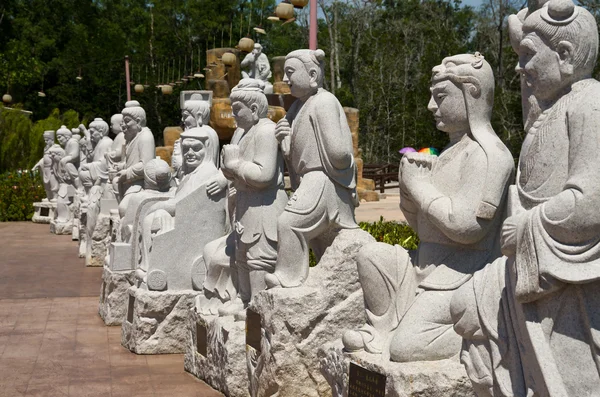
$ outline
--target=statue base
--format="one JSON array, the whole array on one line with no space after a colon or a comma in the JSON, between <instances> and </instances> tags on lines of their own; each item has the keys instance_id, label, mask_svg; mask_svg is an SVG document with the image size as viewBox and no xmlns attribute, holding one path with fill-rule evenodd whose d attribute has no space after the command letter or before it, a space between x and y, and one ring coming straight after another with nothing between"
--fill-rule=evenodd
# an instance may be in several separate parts
<instances>
[{"instance_id":1,"label":"statue base","mask_svg":"<svg viewBox=\"0 0 600 397\"><path fill-rule=\"evenodd\" d=\"M72 219L66 222L57 222L57 221L53 219L50 223L50 232L57 235L71 235L72 233L73 223Z\"/></svg>"},{"instance_id":2,"label":"statue base","mask_svg":"<svg viewBox=\"0 0 600 397\"><path fill-rule=\"evenodd\" d=\"M103 270L102 281L103 279L100 295L99 307L98 312L104 323L108 326L122 325L127 313L127 307L129 299L128 289L135 283L135 270L123 271L112 271L108 266L104 266Z\"/></svg>"},{"instance_id":3,"label":"statue base","mask_svg":"<svg viewBox=\"0 0 600 397\"><path fill-rule=\"evenodd\" d=\"M191 374L205 382L215 389L230 397L249 397L249 386L246 359L245 336L245 323L241 321L235 321L233 316L222 317L214 316L204 316L197 313L196 309L191 309L188 321L188 335L192 335L187 342L184 361L184 369Z\"/></svg>"},{"instance_id":4,"label":"statue base","mask_svg":"<svg viewBox=\"0 0 600 397\"><path fill-rule=\"evenodd\" d=\"M122 324L121 344L131 351L137 354L161 354L184 353L188 338L187 323L190 309L194 307L195 297L201 293L193 290L165 291L150 291L133 286L128 289L127 305L127 315Z\"/></svg>"},{"instance_id":5,"label":"statue base","mask_svg":"<svg viewBox=\"0 0 600 397\"><path fill-rule=\"evenodd\" d=\"M472 386L463 366L457 358L437 361L426 361L407 363L399 363L383 360L381 355L370 354L366 352L352 353L343 352L341 339L321 349L318 353L322 356L321 363L321 371L326 378L331 388L330 394L334 397L346 397L350 395L364 395L369 390L373 396L400 397L442 396L463 397L476 397ZM350 372L350 363L362 367L358 370ZM378 377L384 381L378 383Z\"/></svg>"},{"instance_id":6,"label":"statue base","mask_svg":"<svg viewBox=\"0 0 600 397\"><path fill-rule=\"evenodd\" d=\"M83 209L80 213L79 222L79 226L81 231L79 237L79 258L85 258L87 249L87 235L86 231L87 225L87 211Z\"/></svg>"},{"instance_id":7,"label":"statue base","mask_svg":"<svg viewBox=\"0 0 600 397\"><path fill-rule=\"evenodd\" d=\"M100 267L104 265L110 243L111 235L111 220L110 216L102 213L100 213L97 218L96 224L93 232L91 236L87 235L86 262L86 267Z\"/></svg>"},{"instance_id":8,"label":"statue base","mask_svg":"<svg viewBox=\"0 0 600 397\"><path fill-rule=\"evenodd\" d=\"M34 210L34 214L32 218L32 222L37 223L49 224L54 218L55 214L56 206L56 202L51 202L45 199L41 202L33 203Z\"/></svg>"},{"instance_id":9,"label":"statue base","mask_svg":"<svg viewBox=\"0 0 600 397\"><path fill-rule=\"evenodd\" d=\"M374 242L374 238L360 229L341 230L326 250L317 267L311 268L306 284L297 288L277 288L259 292L250 304L246 322L247 336L247 358L251 396L331 396L330 387L320 371L318 351L324 344L340 339L345 330L357 328L365 322L363 295L358 276L355 256L363 245Z\"/></svg>"}]
</instances>

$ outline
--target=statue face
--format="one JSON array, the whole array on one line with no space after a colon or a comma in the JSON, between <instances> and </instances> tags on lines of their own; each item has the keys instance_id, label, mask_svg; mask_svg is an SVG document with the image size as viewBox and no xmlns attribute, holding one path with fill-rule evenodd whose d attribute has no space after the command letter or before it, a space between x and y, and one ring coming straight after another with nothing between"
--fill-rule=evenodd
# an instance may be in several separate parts
<instances>
[{"instance_id":1,"label":"statue face","mask_svg":"<svg viewBox=\"0 0 600 397\"><path fill-rule=\"evenodd\" d=\"M113 133L113 134L118 135L121 131L122 133L122 126L121 128L122 119L117 117L111 119L111 129Z\"/></svg>"},{"instance_id":2,"label":"statue face","mask_svg":"<svg viewBox=\"0 0 600 397\"><path fill-rule=\"evenodd\" d=\"M257 116L255 119L255 111L240 101L237 101L232 104L233 115L236 121L237 126L243 130L248 131L254 125L257 120Z\"/></svg>"},{"instance_id":3,"label":"statue face","mask_svg":"<svg viewBox=\"0 0 600 397\"><path fill-rule=\"evenodd\" d=\"M53 139L49 137L45 137L44 140L44 141L46 145L46 147L49 147L53 145L54 143L54 139Z\"/></svg>"},{"instance_id":4,"label":"statue face","mask_svg":"<svg viewBox=\"0 0 600 397\"><path fill-rule=\"evenodd\" d=\"M95 144L99 142L102 139L103 135L99 128L95 126L91 126L89 129L91 142Z\"/></svg>"},{"instance_id":5,"label":"statue face","mask_svg":"<svg viewBox=\"0 0 600 397\"><path fill-rule=\"evenodd\" d=\"M285 71L283 81L289 85L292 95L297 98L303 98L309 96L316 91L316 70L307 71L305 66L297 57L286 60L284 70ZM313 71L315 75L311 75Z\"/></svg>"},{"instance_id":6,"label":"statue face","mask_svg":"<svg viewBox=\"0 0 600 397\"><path fill-rule=\"evenodd\" d=\"M519 62L515 70L523 75L525 80L525 84L532 89L534 96L542 101L547 100L557 99L561 92L568 84L561 74L560 66L561 62L559 54L549 47L546 42L535 33L530 33L520 42L519 49Z\"/></svg>"},{"instance_id":7,"label":"statue face","mask_svg":"<svg viewBox=\"0 0 600 397\"><path fill-rule=\"evenodd\" d=\"M182 123L184 126L184 130L190 129L198 126L197 120L191 112L185 109L182 112Z\"/></svg>"},{"instance_id":8,"label":"statue face","mask_svg":"<svg viewBox=\"0 0 600 397\"><path fill-rule=\"evenodd\" d=\"M57 139L59 143L62 147L64 147L70 138L68 135L64 134L57 134Z\"/></svg>"},{"instance_id":9,"label":"statue face","mask_svg":"<svg viewBox=\"0 0 600 397\"><path fill-rule=\"evenodd\" d=\"M129 140L133 138L142 129L138 121L129 115L125 115L121 124L121 128L124 133Z\"/></svg>"},{"instance_id":10,"label":"statue face","mask_svg":"<svg viewBox=\"0 0 600 397\"><path fill-rule=\"evenodd\" d=\"M191 138L187 138L182 140L181 144L183 157L186 166L191 170L196 169L203 161L206 155L206 147L203 141L197 139Z\"/></svg>"},{"instance_id":11,"label":"statue face","mask_svg":"<svg viewBox=\"0 0 600 397\"><path fill-rule=\"evenodd\" d=\"M449 80L445 80L437 83L431 87L431 98L428 105L428 110L433 113L436 123L436 128L441 131L448 133L452 133L469 130L469 126L466 106L462 90Z\"/></svg>"}]
</instances>

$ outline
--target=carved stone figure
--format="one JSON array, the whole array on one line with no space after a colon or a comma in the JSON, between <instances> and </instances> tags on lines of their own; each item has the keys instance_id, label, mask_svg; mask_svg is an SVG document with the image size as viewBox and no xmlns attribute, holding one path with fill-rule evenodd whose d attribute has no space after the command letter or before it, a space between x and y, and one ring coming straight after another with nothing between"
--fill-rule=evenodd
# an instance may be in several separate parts
<instances>
[{"instance_id":1,"label":"carved stone figure","mask_svg":"<svg viewBox=\"0 0 600 397\"><path fill-rule=\"evenodd\" d=\"M144 164L149 161L155 158L155 145L154 138L150 129L146 127L146 115L144 110L137 101L128 101L122 112L123 119L121 127L124 134L126 144L125 149L125 159L115 165L117 172L113 185L117 183L120 198L119 209L120 216L123 217L126 208L129 200L128 195L138 192L143 189L144 171Z\"/></svg>"},{"instance_id":2,"label":"carved stone figure","mask_svg":"<svg viewBox=\"0 0 600 397\"><path fill-rule=\"evenodd\" d=\"M184 106L182 110L182 119L181 119L184 131L193 128L205 125L209 125L210 117L210 106L209 102L202 99L202 95L198 94L193 94L191 98L184 102ZM174 142L173 153L171 159L171 165L175 171L175 175L180 176L182 164L183 164L183 156L181 148L181 137Z\"/></svg>"},{"instance_id":3,"label":"carved stone figure","mask_svg":"<svg viewBox=\"0 0 600 397\"><path fill-rule=\"evenodd\" d=\"M56 201L56 195L58 191L58 182L53 172L52 159L48 152L51 147L56 144L54 142L55 136L55 132L51 130L43 132L43 137L45 144L43 157L36 164L31 170L39 169L42 174L43 185L46 193L47 200L52 201Z\"/></svg>"},{"instance_id":4,"label":"carved stone figure","mask_svg":"<svg viewBox=\"0 0 600 397\"><path fill-rule=\"evenodd\" d=\"M393 361L404 362L442 360L454 356L460 351L461 339L453 332L450 311L451 298L457 288L471 278L473 273L500 256L498 244L498 233L502 218L506 193L514 167L511 154L496 135L490 124L494 94L494 79L491 67L479 53L450 56L433 69L431 96L428 108L434 115L438 129L449 134L450 142L439 157L418 153L405 154L400 165L401 207L408 222L419 235L420 245L414 253L400 247L378 242L362 246L357 258L359 275L365 299L367 323L359 330L345 332L343 339L344 347L351 352L363 350L388 357Z\"/></svg>"},{"instance_id":5,"label":"carved stone figure","mask_svg":"<svg viewBox=\"0 0 600 397\"><path fill-rule=\"evenodd\" d=\"M285 117L277 123L276 135L288 167L294 192L283 213L278 219L278 254L274 273L264 276L268 287L298 287L306 280L309 270L309 245L319 259L339 230L357 228L354 216L354 209L357 204L356 197L355 168L350 130L342 107L335 97L323 88L323 60L325 55L322 50L296 50L286 56L284 81L288 82L293 96L298 98Z\"/></svg>"},{"instance_id":6,"label":"carved stone figure","mask_svg":"<svg viewBox=\"0 0 600 397\"><path fill-rule=\"evenodd\" d=\"M83 125L79 125L79 130L82 131L85 137L80 142L85 141L85 161L82 161L79 173L80 177L84 174L89 174L95 185L105 184L108 180L108 169L106 155L110 151L114 141L108 137L109 128L107 123L99 117L90 123L88 131Z\"/></svg>"},{"instance_id":7,"label":"carved stone figure","mask_svg":"<svg viewBox=\"0 0 600 397\"><path fill-rule=\"evenodd\" d=\"M242 70L242 78L249 78L262 80L265 84L264 90L265 94L273 94L273 86L269 81L272 75L269 61L267 55L262 52L262 45L259 43L255 43L253 51L245 56L241 63L241 68L249 68L248 72Z\"/></svg>"},{"instance_id":8,"label":"carved stone figure","mask_svg":"<svg viewBox=\"0 0 600 397\"><path fill-rule=\"evenodd\" d=\"M73 214L71 206L74 191L72 187L75 181L75 177L70 169L66 167L66 163L62 161L67 156L67 152L61 147L57 145L53 145L48 152L52 160L53 166L53 172L57 179L59 185L55 215L54 219L50 223L51 232L57 234L70 234L72 230ZM69 133L71 132L67 129Z\"/></svg>"},{"instance_id":9,"label":"carved stone figure","mask_svg":"<svg viewBox=\"0 0 600 397\"><path fill-rule=\"evenodd\" d=\"M236 315L237 319L245 319L245 308L256 292L265 289L264 274L273 271L277 256L277 218L282 213L287 202L283 179L283 159L274 133L275 125L267 116L268 103L263 91L264 82L254 79L243 79L232 91L230 96L234 116L238 127L233 143L222 148L223 163L221 169L226 178L230 180L235 191L235 214L233 220L233 236L220 239L217 245L225 241L224 249L235 253L235 266L229 270L229 261L211 261L216 253L212 253L209 245L207 278L204 285L207 295L221 303L227 297L234 298L218 311L222 315ZM232 280L231 284L221 285L228 279ZM235 249L230 246L235 242Z\"/></svg>"},{"instance_id":10,"label":"carved stone figure","mask_svg":"<svg viewBox=\"0 0 600 397\"><path fill-rule=\"evenodd\" d=\"M155 271L178 280L170 282L169 289L185 289L176 287L183 284L191 286L191 270L185 274L181 274L179 267L191 268L193 263L202 253L202 248L206 243L223 234L225 221L225 211L224 194L219 197L211 197L206 191L206 183L218 173L218 157L219 143L217 133L210 127L206 125L185 131L181 136L184 160L183 169L183 176L173 198L156 204L149 210L142 224L142 257L138 272L138 278L148 285L148 289L163 290L152 283L152 278L148 279L146 273L152 270L153 262L160 268ZM199 233L199 241L173 241L173 235L186 235L190 239ZM156 259L164 255L180 258L177 264L164 263L164 259ZM201 224L192 225L187 229L181 225L176 232L171 233L179 223L194 223L194 221ZM162 241L163 248L156 247L157 239ZM182 202L188 207L180 214ZM208 222L213 217L216 223ZM169 252L163 251L168 247Z\"/></svg>"},{"instance_id":11,"label":"carved stone figure","mask_svg":"<svg viewBox=\"0 0 600 397\"><path fill-rule=\"evenodd\" d=\"M111 118L111 123L110 127L113 134L115 136L110 150L106 153L106 158L109 176L109 181L114 181L117 171L119 167L118 164L124 162L124 157L126 142L124 133L121 126L123 119L123 115L119 113L113 115ZM118 194L118 185L114 184L111 184L111 190L119 202L121 197Z\"/></svg>"},{"instance_id":12,"label":"carved stone figure","mask_svg":"<svg viewBox=\"0 0 600 397\"><path fill-rule=\"evenodd\" d=\"M457 292L451 306L456 329L464 338L462 360L479 396L595 396L600 394L600 377L597 333L599 329L600 279L600 166L597 153L600 119L600 84L592 76L598 53L598 32L596 19L585 9L575 5L569 0L552 0L542 6L530 2L531 7L510 20L510 31L520 60L516 70L522 76L526 90L522 92L524 102L533 99L541 112L529 127L521 151L516 181L509 192L508 216L502 227L502 251L506 256L487 266Z\"/></svg>"},{"instance_id":13,"label":"carved stone figure","mask_svg":"<svg viewBox=\"0 0 600 397\"><path fill-rule=\"evenodd\" d=\"M57 139L60 145L65 151L65 156L60 160L60 164L58 165L62 172L68 172L72 181L73 186L77 187L78 170L80 163L80 147L79 142L80 136L72 133L73 132L63 125L57 132Z\"/></svg>"}]
</instances>

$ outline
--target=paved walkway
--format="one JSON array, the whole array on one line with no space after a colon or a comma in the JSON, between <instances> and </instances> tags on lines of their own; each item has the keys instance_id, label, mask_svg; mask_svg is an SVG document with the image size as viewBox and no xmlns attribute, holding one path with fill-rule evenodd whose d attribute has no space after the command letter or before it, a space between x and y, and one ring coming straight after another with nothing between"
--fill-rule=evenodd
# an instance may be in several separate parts
<instances>
[{"instance_id":1,"label":"paved walkway","mask_svg":"<svg viewBox=\"0 0 600 397\"><path fill-rule=\"evenodd\" d=\"M77 257L77 245L68 237L49 234L49 225L28 223L0 223L0 368L0 397L40 396L57 397L126 397L142 396L169 397L210 397L222 395L183 371L183 355L137 356L120 345L120 327L106 327L97 314L98 298L101 282L101 268L85 268L83 260Z\"/></svg>"},{"instance_id":2,"label":"paved walkway","mask_svg":"<svg viewBox=\"0 0 600 397\"><path fill-rule=\"evenodd\" d=\"M380 200L375 202L361 202L355 213L358 222L374 222L379 221L381 216L387 221L405 222L405 218L399 207L400 200L398 194L386 194L386 198Z\"/></svg>"}]
</instances>

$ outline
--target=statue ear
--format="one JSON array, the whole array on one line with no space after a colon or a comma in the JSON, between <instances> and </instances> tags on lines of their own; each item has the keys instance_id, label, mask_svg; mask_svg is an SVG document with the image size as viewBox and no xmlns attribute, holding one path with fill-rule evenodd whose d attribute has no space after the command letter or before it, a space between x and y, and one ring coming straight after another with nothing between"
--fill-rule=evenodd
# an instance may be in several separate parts
<instances>
[{"instance_id":1,"label":"statue ear","mask_svg":"<svg viewBox=\"0 0 600 397\"><path fill-rule=\"evenodd\" d=\"M318 72L316 68L311 68L309 71L310 82L311 86L315 87L318 86Z\"/></svg>"},{"instance_id":2,"label":"statue ear","mask_svg":"<svg viewBox=\"0 0 600 397\"><path fill-rule=\"evenodd\" d=\"M568 75L573 74L574 70L573 62L574 56L574 48L573 44L567 41L562 41L558 43L556 51L559 57L560 69L561 73Z\"/></svg>"},{"instance_id":3,"label":"statue ear","mask_svg":"<svg viewBox=\"0 0 600 397\"><path fill-rule=\"evenodd\" d=\"M253 117L254 115L257 119L258 117L258 113L259 107L257 103L253 103L250 107L250 110L252 111Z\"/></svg>"}]
</instances>

